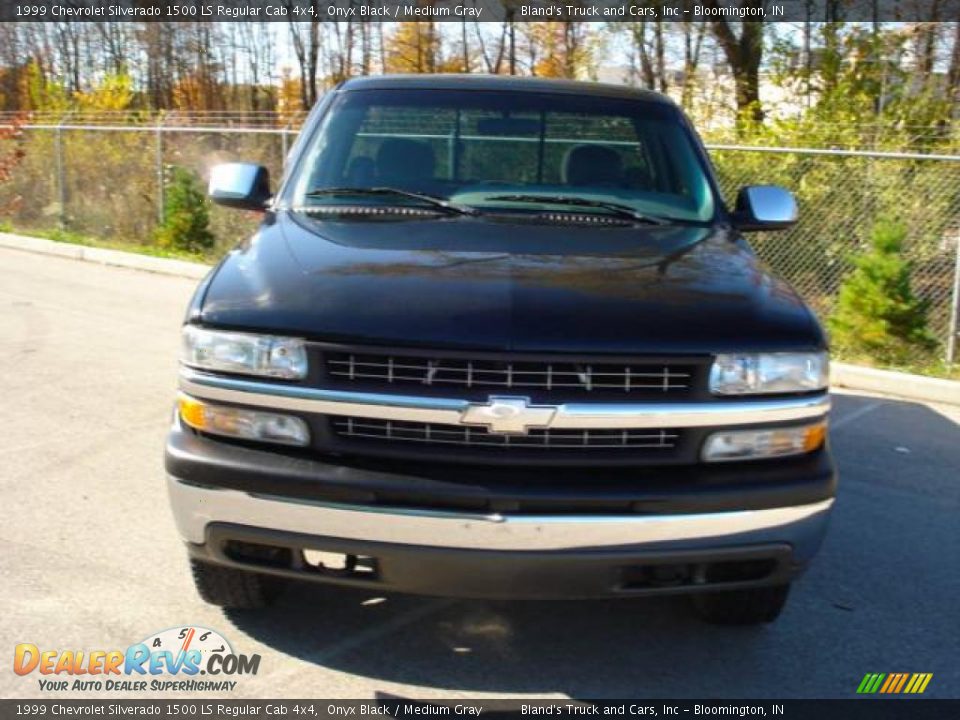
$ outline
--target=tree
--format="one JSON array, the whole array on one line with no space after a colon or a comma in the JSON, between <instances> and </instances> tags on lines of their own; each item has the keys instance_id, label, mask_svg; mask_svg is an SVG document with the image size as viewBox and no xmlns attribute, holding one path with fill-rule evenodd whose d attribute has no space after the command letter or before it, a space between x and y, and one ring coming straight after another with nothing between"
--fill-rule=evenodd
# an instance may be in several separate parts
<instances>
[{"instance_id":1,"label":"tree","mask_svg":"<svg viewBox=\"0 0 960 720\"><path fill-rule=\"evenodd\" d=\"M918 299L911 289L911 263L903 259L901 253L906 235L905 225L883 218L873 228L870 249L854 260L855 269L841 287L836 311L829 320L834 343L838 348L854 355L865 356L884 363L903 364L935 348L936 340L927 328L928 302Z\"/></svg>"},{"instance_id":2,"label":"tree","mask_svg":"<svg viewBox=\"0 0 960 720\"><path fill-rule=\"evenodd\" d=\"M663 92L667 92L668 86L665 58L664 22L660 20L647 21L633 21L626 24L640 64L640 76L642 80L642 86L648 89Z\"/></svg>"},{"instance_id":3,"label":"tree","mask_svg":"<svg viewBox=\"0 0 960 720\"><path fill-rule=\"evenodd\" d=\"M763 121L764 115L759 96L759 72L763 54L763 35L764 23L760 21L747 21L736 23L740 25L739 38L734 29L735 24L724 20L711 21L711 28L716 41L723 51L734 78L736 103L739 119L759 123ZM767 0L742 0L741 7L756 10L763 10ZM717 0L708 0L707 4L719 10L722 4Z\"/></svg>"},{"instance_id":4,"label":"tree","mask_svg":"<svg viewBox=\"0 0 960 720\"><path fill-rule=\"evenodd\" d=\"M258 111L266 108L269 100L262 96L269 94L261 87L264 81L269 81L270 69L274 64L274 40L271 22L245 22L232 24L238 28L241 41L241 48L246 58L250 84L249 107L251 111Z\"/></svg>"},{"instance_id":5,"label":"tree","mask_svg":"<svg viewBox=\"0 0 960 720\"><path fill-rule=\"evenodd\" d=\"M590 68L593 49L589 42L588 29L585 23L576 21L563 21L561 22L546 22L526 23L525 30L530 52L532 74L537 76L575 79L583 75Z\"/></svg>"},{"instance_id":6,"label":"tree","mask_svg":"<svg viewBox=\"0 0 960 720\"><path fill-rule=\"evenodd\" d=\"M304 34L302 27L305 24L295 20L292 9L294 5L293 0L285 0L288 14L290 34L295 54L300 68L301 88L301 102L303 110L310 110L316 102L318 95L318 79L321 38L320 33L320 19L322 15L322 9L318 0L311 0L310 7L313 13Z\"/></svg>"},{"instance_id":7,"label":"tree","mask_svg":"<svg viewBox=\"0 0 960 720\"><path fill-rule=\"evenodd\" d=\"M395 30L386 38L386 71L393 73L435 73L442 63L440 55L441 47L441 38L435 22L431 21L405 22L398 23Z\"/></svg>"},{"instance_id":8,"label":"tree","mask_svg":"<svg viewBox=\"0 0 960 720\"><path fill-rule=\"evenodd\" d=\"M176 77L174 66L174 57L175 53L174 40L178 32L177 23L160 22L142 23L139 33L140 44L143 48L146 60L145 81L148 103L155 108L168 108L172 107L173 87Z\"/></svg>"},{"instance_id":9,"label":"tree","mask_svg":"<svg viewBox=\"0 0 960 720\"><path fill-rule=\"evenodd\" d=\"M294 125L296 120L300 117L303 110L301 102L302 90L302 80L293 76L290 67L284 67L281 71L279 87L277 93L277 112L280 123L285 126Z\"/></svg>"},{"instance_id":10,"label":"tree","mask_svg":"<svg viewBox=\"0 0 960 720\"><path fill-rule=\"evenodd\" d=\"M693 94L697 81L696 77L707 23L685 21L680 23L683 31L684 49L683 81L681 99L681 103L684 108L689 110L693 101Z\"/></svg>"},{"instance_id":11,"label":"tree","mask_svg":"<svg viewBox=\"0 0 960 720\"><path fill-rule=\"evenodd\" d=\"M954 24L954 34L953 46L949 66L947 73L947 99L957 104L960 104L960 21Z\"/></svg>"},{"instance_id":12,"label":"tree","mask_svg":"<svg viewBox=\"0 0 960 720\"><path fill-rule=\"evenodd\" d=\"M25 55L25 45L16 29L16 23L0 23L0 111L12 111L23 110L25 106L23 94L24 79L31 62Z\"/></svg>"},{"instance_id":13,"label":"tree","mask_svg":"<svg viewBox=\"0 0 960 720\"><path fill-rule=\"evenodd\" d=\"M505 19L501 24L498 33L487 33L483 31L488 24L484 22L473 22L480 53L486 72L492 74L500 74L503 68L504 58L507 58L507 72L511 75L516 74L517 63L516 50L516 41L517 29L514 21L515 9L515 0L503 0Z\"/></svg>"},{"instance_id":14,"label":"tree","mask_svg":"<svg viewBox=\"0 0 960 720\"><path fill-rule=\"evenodd\" d=\"M73 103L80 109L87 110L113 112L128 110L134 98L131 78L125 74L112 74L104 77L99 84L87 91L74 93Z\"/></svg>"},{"instance_id":15,"label":"tree","mask_svg":"<svg viewBox=\"0 0 960 720\"><path fill-rule=\"evenodd\" d=\"M155 230L155 239L158 245L165 248L203 254L213 248L215 240L209 228L209 214L206 200L199 186L195 175L183 168L173 167L170 173L170 180L166 190L163 223Z\"/></svg>"},{"instance_id":16,"label":"tree","mask_svg":"<svg viewBox=\"0 0 960 720\"><path fill-rule=\"evenodd\" d=\"M27 67L22 79L22 89L20 94L24 98L25 110L36 110L54 113L65 112L70 106L70 98L68 92L62 84L53 79L47 78L39 62L32 61Z\"/></svg>"}]
</instances>

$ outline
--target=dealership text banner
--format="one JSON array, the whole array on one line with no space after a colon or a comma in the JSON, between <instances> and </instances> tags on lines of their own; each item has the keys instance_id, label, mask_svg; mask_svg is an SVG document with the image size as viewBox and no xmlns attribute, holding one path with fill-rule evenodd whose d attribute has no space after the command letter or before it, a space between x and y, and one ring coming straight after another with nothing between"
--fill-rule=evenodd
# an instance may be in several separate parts
<instances>
[{"instance_id":1,"label":"dealership text banner","mask_svg":"<svg viewBox=\"0 0 960 720\"><path fill-rule=\"evenodd\" d=\"M46 698L30 700L0 700L0 720L25 717L31 720L51 720L64 717L103 718L134 716L183 720L249 720L261 718L328 720L344 718L395 718L399 720L413 720L426 717L457 718L576 720L587 718L683 718L687 719L772 718L794 720L939 720L960 716L960 700L909 701L897 700L880 702L851 700L714 701L664 700L469 700L432 702L384 696L374 700L223 700L198 698L151 700L57 700Z\"/></svg>"},{"instance_id":2,"label":"dealership text banner","mask_svg":"<svg viewBox=\"0 0 960 720\"><path fill-rule=\"evenodd\" d=\"M458 2L447 0L407 0L379 2L370 0L181 0L0 0L0 21L81 22L104 21L186 22L199 20L216 21L338 22L371 21L473 21L477 22L528 21L588 21L609 22L647 20L678 21L716 20L780 22L817 21L940 21L960 18L960 0L729 0L646 2L642 0L521 0L469 0Z\"/></svg>"}]
</instances>

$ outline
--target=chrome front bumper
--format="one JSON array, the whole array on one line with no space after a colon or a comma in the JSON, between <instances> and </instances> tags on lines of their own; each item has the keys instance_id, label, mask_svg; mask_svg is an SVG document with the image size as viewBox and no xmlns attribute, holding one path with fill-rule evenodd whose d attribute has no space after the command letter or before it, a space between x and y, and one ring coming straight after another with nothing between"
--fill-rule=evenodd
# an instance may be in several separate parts
<instances>
[{"instance_id":1,"label":"chrome front bumper","mask_svg":"<svg viewBox=\"0 0 960 720\"><path fill-rule=\"evenodd\" d=\"M806 562L816 553L825 532L833 500L792 507L712 513L649 515L504 515L365 507L274 498L239 491L204 488L186 484L168 477L168 492L179 532L187 543L204 544L210 524L228 524L328 538L446 549L542 552L627 548L712 548L776 542L790 544L797 562Z\"/></svg>"}]
</instances>

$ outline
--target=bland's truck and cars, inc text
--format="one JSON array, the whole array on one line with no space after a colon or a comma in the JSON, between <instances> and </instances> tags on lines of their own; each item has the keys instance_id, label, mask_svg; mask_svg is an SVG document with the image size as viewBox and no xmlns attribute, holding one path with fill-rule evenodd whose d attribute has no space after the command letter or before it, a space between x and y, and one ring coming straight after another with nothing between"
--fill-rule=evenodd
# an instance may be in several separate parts
<instances>
[{"instance_id":1,"label":"bland's truck and cars, inc text","mask_svg":"<svg viewBox=\"0 0 960 720\"><path fill-rule=\"evenodd\" d=\"M791 583L816 554L826 530L838 480L827 441L827 356L824 332L794 290L759 263L743 233L786 228L798 213L790 192L771 186L743 187L734 207L724 205L705 149L680 109L659 94L625 87L493 76L395 76L349 80L327 94L309 116L275 189L263 167L238 162L215 167L209 185L213 202L263 213L260 228L224 258L197 289L184 321L180 393L166 449L169 496L201 596L211 603L238 608L265 607L290 581L311 580L370 589L462 597L587 598L686 594L703 618L720 623L769 623L781 613Z\"/></svg>"}]
</instances>

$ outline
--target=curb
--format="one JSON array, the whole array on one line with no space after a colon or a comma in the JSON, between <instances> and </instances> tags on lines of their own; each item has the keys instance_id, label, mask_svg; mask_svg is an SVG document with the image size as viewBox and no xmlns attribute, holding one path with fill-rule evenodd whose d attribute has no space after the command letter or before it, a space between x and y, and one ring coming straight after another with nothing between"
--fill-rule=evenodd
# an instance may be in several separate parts
<instances>
[{"instance_id":1,"label":"curb","mask_svg":"<svg viewBox=\"0 0 960 720\"><path fill-rule=\"evenodd\" d=\"M205 264L173 259L161 258L133 253L78 245L0 232L0 247L8 248L50 255L195 279L203 279L212 267ZM906 399L945 404L960 405L960 381L946 380L846 364L832 361L830 377L832 385L853 390L863 390Z\"/></svg>"},{"instance_id":2,"label":"curb","mask_svg":"<svg viewBox=\"0 0 960 720\"><path fill-rule=\"evenodd\" d=\"M831 386L856 390L864 390L906 399L943 404L960 405L960 381L947 380L853 365L832 361L830 375Z\"/></svg>"},{"instance_id":3,"label":"curb","mask_svg":"<svg viewBox=\"0 0 960 720\"><path fill-rule=\"evenodd\" d=\"M195 279L203 279L212 267L205 264L175 259L157 257L115 250L80 245L0 232L0 247L91 262Z\"/></svg>"}]
</instances>

